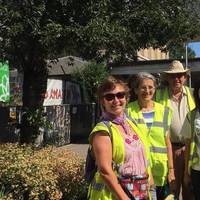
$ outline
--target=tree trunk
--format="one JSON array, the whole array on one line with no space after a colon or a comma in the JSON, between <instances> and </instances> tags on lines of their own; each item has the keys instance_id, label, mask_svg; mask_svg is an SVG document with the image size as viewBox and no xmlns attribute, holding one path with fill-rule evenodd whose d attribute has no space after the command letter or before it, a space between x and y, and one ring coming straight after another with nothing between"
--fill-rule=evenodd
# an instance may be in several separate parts
<instances>
[{"instance_id":1,"label":"tree trunk","mask_svg":"<svg viewBox=\"0 0 200 200\"><path fill-rule=\"evenodd\" d=\"M20 134L20 143L34 143L35 138L36 138L39 133L39 127L37 123L31 124L31 126L27 118L28 117L27 110L33 112L42 107L47 83L47 69L46 62L42 59L38 59L31 62L28 62L23 66L24 70L23 91L23 95L22 102L23 100L22 113L22 120Z\"/></svg>"}]
</instances>

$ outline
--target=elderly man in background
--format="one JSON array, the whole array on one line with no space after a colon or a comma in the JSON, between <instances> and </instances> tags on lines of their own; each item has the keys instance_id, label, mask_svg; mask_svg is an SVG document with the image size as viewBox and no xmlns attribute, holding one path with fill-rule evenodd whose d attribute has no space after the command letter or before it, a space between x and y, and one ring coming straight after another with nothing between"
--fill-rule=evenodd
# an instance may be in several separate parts
<instances>
[{"instance_id":1,"label":"elderly man in background","mask_svg":"<svg viewBox=\"0 0 200 200\"><path fill-rule=\"evenodd\" d=\"M174 60L169 66L168 70L164 72L163 76L167 83L166 87L162 87L156 91L155 100L166 106L170 107L173 112L172 117L172 121L170 130L171 136L170 134L171 140L173 153L173 157L175 172L176 184L175 191L175 195L176 199L179 199L180 190L182 186L182 200L188 200L192 199L191 194L190 187L184 185L184 173L185 157L184 159L185 150L184 131L190 131L189 121L190 121L187 117L188 112L194 109L195 105L192 94L191 89L184 85L186 81L189 69L185 69L180 61Z\"/></svg>"}]
</instances>

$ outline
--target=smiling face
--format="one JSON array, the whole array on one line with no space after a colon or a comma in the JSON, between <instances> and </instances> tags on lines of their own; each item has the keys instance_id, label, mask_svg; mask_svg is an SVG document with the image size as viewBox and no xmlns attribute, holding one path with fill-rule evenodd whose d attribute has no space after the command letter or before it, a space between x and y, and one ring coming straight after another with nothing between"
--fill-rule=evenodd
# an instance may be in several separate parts
<instances>
[{"instance_id":1,"label":"smiling face","mask_svg":"<svg viewBox=\"0 0 200 200\"><path fill-rule=\"evenodd\" d=\"M101 99L101 103L105 109L105 111L115 116L122 116L124 112L124 110L126 106L127 100L127 96L125 90L123 86L119 84L116 84L115 88L113 90L105 92L103 95L103 98Z\"/></svg>"},{"instance_id":2,"label":"smiling face","mask_svg":"<svg viewBox=\"0 0 200 200\"><path fill-rule=\"evenodd\" d=\"M151 79L149 79L145 78L147 79L142 79L140 82L138 87L135 91L138 97L138 100L144 102L144 101L146 102L151 101L153 97L155 92L155 88L154 81Z\"/></svg>"},{"instance_id":3,"label":"smiling face","mask_svg":"<svg viewBox=\"0 0 200 200\"><path fill-rule=\"evenodd\" d=\"M186 73L177 73L175 74L168 74L167 76L167 80L169 84L169 86L172 91L177 90L182 90L182 88L187 79L187 77Z\"/></svg>"}]
</instances>

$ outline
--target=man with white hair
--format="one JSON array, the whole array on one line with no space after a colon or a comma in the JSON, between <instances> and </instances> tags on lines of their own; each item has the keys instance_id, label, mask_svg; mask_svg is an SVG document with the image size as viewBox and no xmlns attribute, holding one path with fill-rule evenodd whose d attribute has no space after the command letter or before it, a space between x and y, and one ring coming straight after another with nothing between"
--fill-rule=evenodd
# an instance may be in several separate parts
<instances>
[{"instance_id":1,"label":"man with white hair","mask_svg":"<svg viewBox=\"0 0 200 200\"><path fill-rule=\"evenodd\" d=\"M190 131L189 124L189 119L187 119L187 114L196 107L192 95L191 91L188 87L184 85L187 79L187 74L188 76L189 69L185 69L180 61L174 60L169 66L168 70L163 73L164 80L165 79L169 85L156 91L155 100L162 104L171 108L173 112L172 117L172 121L170 129L170 136L172 145L175 176L176 180L175 195L176 199L179 199L180 189L182 186L182 200L190 200L191 198L189 187L186 187L183 182L184 174L184 169L185 161L184 157L185 151L184 131Z\"/></svg>"}]
</instances>

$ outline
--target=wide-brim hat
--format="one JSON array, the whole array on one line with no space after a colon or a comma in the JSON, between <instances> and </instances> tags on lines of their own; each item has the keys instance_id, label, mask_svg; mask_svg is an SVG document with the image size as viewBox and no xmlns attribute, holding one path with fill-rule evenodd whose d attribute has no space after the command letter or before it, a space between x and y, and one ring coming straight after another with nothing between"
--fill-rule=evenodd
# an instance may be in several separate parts
<instances>
[{"instance_id":1,"label":"wide-brim hat","mask_svg":"<svg viewBox=\"0 0 200 200\"><path fill-rule=\"evenodd\" d=\"M167 71L164 71L164 73L170 74L183 73L187 73L191 70L187 68L188 69L184 69L184 68L181 62L177 60L174 60L169 66Z\"/></svg>"}]
</instances>

